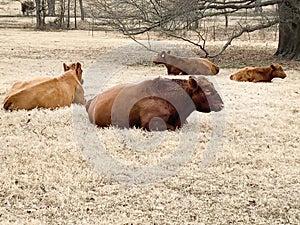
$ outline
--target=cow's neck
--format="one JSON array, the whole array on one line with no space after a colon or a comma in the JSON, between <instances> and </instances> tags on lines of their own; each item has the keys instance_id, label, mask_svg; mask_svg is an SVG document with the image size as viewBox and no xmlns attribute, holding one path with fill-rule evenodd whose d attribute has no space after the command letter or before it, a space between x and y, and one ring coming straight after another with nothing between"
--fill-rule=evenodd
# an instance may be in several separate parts
<instances>
[{"instance_id":1,"label":"cow's neck","mask_svg":"<svg viewBox=\"0 0 300 225\"><path fill-rule=\"evenodd\" d=\"M191 98L192 93L190 93L188 86L188 80L180 79L172 79L172 81L179 85L187 94ZM187 118L190 114L191 113L195 110L195 106L194 105L190 107L183 107L182 110L184 111L180 112L183 117Z\"/></svg>"},{"instance_id":2,"label":"cow's neck","mask_svg":"<svg viewBox=\"0 0 300 225\"><path fill-rule=\"evenodd\" d=\"M265 76L266 76L268 81L271 81L274 77L272 68L268 67L266 67L265 71L266 69Z\"/></svg>"},{"instance_id":3,"label":"cow's neck","mask_svg":"<svg viewBox=\"0 0 300 225\"><path fill-rule=\"evenodd\" d=\"M186 90L186 89L188 86L188 81L183 79L172 79L173 82L175 82L185 90Z\"/></svg>"},{"instance_id":4,"label":"cow's neck","mask_svg":"<svg viewBox=\"0 0 300 225\"><path fill-rule=\"evenodd\" d=\"M186 93L190 96L191 96L191 94L188 87L188 80L180 79L172 79L173 82L176 82L180 87L181 85L181 88L185 90Z\"/></svg>"},{"instance_id":5,"label":"cow's neck","mask_svg":"<svg viewBox=\"0 0 300 225\"><path fill-rule=\"evenodd\" d=\"M79 82L75 74L75 72L71 71L67 71L66 73L61 76L62 81L63 80L70 85L75 86L78 84L76 83L80 83Z\"/></svg>"}]
</instances>

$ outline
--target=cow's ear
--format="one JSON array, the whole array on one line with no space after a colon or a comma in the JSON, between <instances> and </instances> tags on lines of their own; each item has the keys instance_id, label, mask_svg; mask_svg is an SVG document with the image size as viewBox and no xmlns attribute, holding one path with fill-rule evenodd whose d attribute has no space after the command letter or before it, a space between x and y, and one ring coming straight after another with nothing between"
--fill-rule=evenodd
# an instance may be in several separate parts
<instances>
[{"instance_id":1,"label":"cow's ear","mask_svg":"<svg viewBox=\"0 0 300 225\"><path fill-rule=\"evenodd\" d=\"M69 67L64 63L63 62L63 67L64 71L68 71L69 69Z\"/></svg>"},{"instance_id":2,"label":"cow's ear","mask_svg":"<svg viewBox=\"0 0 300 225\"><path fill-rule=\"evenodd\" d=\"M190 76L188 81L188 85L189 89L190 89L194 92L198 90L198 86L197 82L194 78Z\"/></svg>"},{"instance_id":3,"label":"cow's ear","mask_svg":"<svg viewBox=\"0 0 300 225\"><path fill-rule=\"evenodd\" d=\"M81 82L81 78L82 72L81 65L78 61L75 65L75 67L76 75L77 75L80 82Z\"/></svg>"},{"instance_id":4,"label":"cow's ear","mask_svg":"<svg viewBox=\"0 0 300 225\"><path fill-rule=\"evenodd\" d=\"M168 49L167 54L170 54L170 50L169 51Z\"/></svg>"},{"instance_id":5,"label":"cow's ear","mask_svg":"<svg viewBox=\"0 0 300 225\"><path fill-rule=\"evenodd\" d=\"M270 66L272 70L276 70L276 66L273 62Z\"/></svg>"},{"instance_id":6,"label":"cow's ear","mask_svg":"<svg viewBox=\"0 0 300 225\"><path fill-rule=\"evenodd\" d=\"M79 69L81 69L81 65L78 61L75 66L76 71Z\"/></svg>"}]
</instances>

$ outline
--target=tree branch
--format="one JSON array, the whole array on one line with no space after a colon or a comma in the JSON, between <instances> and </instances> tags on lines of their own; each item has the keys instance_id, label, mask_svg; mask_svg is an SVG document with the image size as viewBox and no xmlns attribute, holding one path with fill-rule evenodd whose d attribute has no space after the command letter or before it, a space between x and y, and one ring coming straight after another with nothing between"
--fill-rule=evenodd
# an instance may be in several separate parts
<instances>
[{"instance_id":1,"label":"tree branch","mask_svg":"<svg viewBox=\"0 0 300 225\"><path fill-rule=\"evenodd\" d=\"M226 50L228 46L230 46L233 40L239 37L243 34L247 32L248 33L250 33L259 30L264 29L270 27L279 23L279 19L274 19L276 20L270 21L266 24L260 24L252 27L248 26L244 27L241 26L241 29L237 32L232 35L222 48L217 54L213 55L209 55L206 57L212 58L216 57L220 55Z\"/></svg>"}]
</instances>

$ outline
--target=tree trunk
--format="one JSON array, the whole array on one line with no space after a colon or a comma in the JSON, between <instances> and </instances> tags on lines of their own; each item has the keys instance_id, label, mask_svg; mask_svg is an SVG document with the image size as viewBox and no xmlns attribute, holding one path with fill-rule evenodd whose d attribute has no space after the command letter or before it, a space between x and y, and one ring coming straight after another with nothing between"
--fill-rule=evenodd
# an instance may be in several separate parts
<instances>
[{"instance_id":1,"label":"tree trunk","mask_svg":"<svg viewBox=\"0 0 300 225\"><path fill-rule=\"evenodd\" d=\"M55 0L47 0L48 8L48 15L53 16L55 16Z\"/></svg>"},{"instance_id":2,"label":"tree trunk","mask_svg":"<svg viewBox=\"0 0 300 225\"><path fill-rule=\"evenodd\" d=\"M44 29L44 21L43 10L42 3L43 5L43 0L35 0L36 4L36 29L40 30Z\"/></svg>"},{"instance_id":3,"label":"tree trunk","mask_svg":"<svg viewBox=\"0 0 300 225\"><path fill-rule=\"evenodd\" d=\"M79 0L80 9L81 19L83 22L84 18L84 13L83 4L83 0Z\"/></svg>"},{"instance_id":4,"label":"tree trunk","mask_svg":"<svg viewBox=\"0 0 300 225\"><path fill-rule=\"evenodd\" d=\"M42 4L41 2L42 8L41 12L42 20L43 27L44 29L46 22L45 24L46 12L46 4L45 0L41 0Z\"/></svg>"},{"instance_id":5,"label":"tree trunk","mask_svg":"<svg viewBox=\"0 0 300 225\"><path fill-rule=\"evenodd\" d=\"M77 29L77 5L76 0L74 0L74 28Z\"/></svg>"},{"instance_id":6,"label":"tree trunk","mask_svg":"<svg viewBox=\"0 0 300 225\"><path fill-rule=\"evenodd\" d=\"M300 1L296 0L284 0L283 2L278 4L278 8L280 21L279 26L279 39L277 51L275 55L279 57L289 59L300 60Z\"/></svg>"},{"instance_id":7,"label":"tree trunk","mask_svg":"<svg viewBox=\"0 0 300 225\"><path fill-rule=\"evenodd\" d=\"M67 29L70 29L70 0L67 0Z\"/></svg>"},{"instance_id":8,"label":"tree trunk","mask_svg":"<svg viewBox=\"0 0 300 225\"><path fill-rule=\"evenodd\" d=\"M62 28L64 24L64 18L65 8L65 4L64 0L60 0L60 10L59 23L59 27Z\"/></svg>"}]
</instances>

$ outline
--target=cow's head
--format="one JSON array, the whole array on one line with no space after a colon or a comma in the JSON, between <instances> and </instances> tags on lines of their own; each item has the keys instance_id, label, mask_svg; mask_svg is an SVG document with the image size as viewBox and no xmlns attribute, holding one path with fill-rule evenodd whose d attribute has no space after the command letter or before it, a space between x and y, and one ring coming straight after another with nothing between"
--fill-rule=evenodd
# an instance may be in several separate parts
<instances>
[{"instance_id":1,"label":"cow's head","mask_svg":"<svg viewBox=\"0 0 300 225\"><path fill-rule=\"evenodd\" d=\"M154 60L153 59L153 63L158 64L165 64L166 62L166 55L171 53L169 52L171 51L164 52L166 51L161 51L163 52L158 53Z\"/></svg>"},{"instance_id":2,"label":"cow's head","mask_svg":"<svg viewBox=\"0 0 300 225\"><path fill-rule=\"evenodd\" d=\"M285 72L284 72L282 67L278 64L276 63L274 63L270 65L272 72L272 76L274 77L278 77L283 79L287 76Z\"/></svg>"},{"instance_id":3,"label":"cow's head","mask_svg":"<svg viewBox=\"0 0 300 225\"><path fill-rule=\"evenodd\" d=\"M71 70L76 71L76 75L78 80L79 80L81 84L83 84L82 73L83 72L82 69L81 65L78 61L77 63L72 63L68 65L67 66L64 62L63 65L63 67L65 72Z\"/></svg>"},{"instance_id":4,"label":"cow's head","mask_svg":"<svg viewBox=\"0 0 300 225\"><path fill-rule=\"evenodd\" d=\"M202 76L190 76L188 82L188 92L196 107L196 110L202 112L220 111L224 107L223 102L220 96L212 83Z\"/></svg>"}]
</instances>

